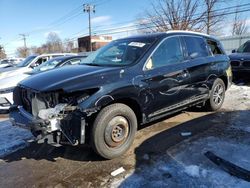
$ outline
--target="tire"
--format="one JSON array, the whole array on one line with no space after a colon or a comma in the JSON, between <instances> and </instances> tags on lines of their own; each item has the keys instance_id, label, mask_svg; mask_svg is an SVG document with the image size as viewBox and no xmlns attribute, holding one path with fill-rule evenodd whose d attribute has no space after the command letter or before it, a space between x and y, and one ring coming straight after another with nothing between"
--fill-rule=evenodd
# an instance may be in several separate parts
<instances>
[{"instance_id":1,"label":"tire","mask_svg":"<svg viewBox=\"0 0 250 188\"><path fill-rule=\"evenodd\" d=\"M206 108L210 111L216 111L220 109L223 104L225 97L225 90L226 92L224 81L218 78L214 81L211 91L210 96L206 104Z\"/></svg>"},{"instance_id":2,"label":"tire","mask_svg":"<svg viewBox=\"0 0 250 188\"><path fill-rule=\"evenodd\" d=\"M100 111L95 120L93 125L91 139L91 144L96 153L103 157L107 159L112 159L120 156L128 150L132 144L137 130L137 119L135 114L131 108L123 104L117 103L106 107Z\"/></svg>"}]
</instances>

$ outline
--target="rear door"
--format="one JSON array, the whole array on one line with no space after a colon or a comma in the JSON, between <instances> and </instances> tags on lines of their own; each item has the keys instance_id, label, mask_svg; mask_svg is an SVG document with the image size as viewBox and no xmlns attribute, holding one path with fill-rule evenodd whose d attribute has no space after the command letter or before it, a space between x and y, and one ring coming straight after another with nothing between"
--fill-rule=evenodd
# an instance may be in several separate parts
<instances>
[{"instance_id":1,"label":"rear door","mask_svg":"<svg viewBox=\"0 0 250 188\"><path fill-rule=\"evenodd\" d=\"M188 89L190 82L190 75L186 67L186 63L184 59L184 56L180 38L177 36L166 38L158 47L149 59L144 68L144 74L145 80L148 85L148 93L150 93L151 101L147 106L147 113L149 118L163 114L176 108L181 103L190 97Z\"/></svg>"}]
</instances>

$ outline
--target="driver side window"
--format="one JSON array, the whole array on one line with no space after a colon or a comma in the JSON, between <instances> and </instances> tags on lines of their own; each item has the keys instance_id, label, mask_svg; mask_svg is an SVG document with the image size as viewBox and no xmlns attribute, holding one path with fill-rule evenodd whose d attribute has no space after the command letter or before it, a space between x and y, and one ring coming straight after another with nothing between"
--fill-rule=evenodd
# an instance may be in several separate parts
<instances>
[{"instance_id":1,"label":"driver side window","mask_svg":"<svg viewBox=\"0 0 250 188\"><path fill-rule=\"evenodd\" d=\"M173 37L166 39L157 49L153 55L147 63L146 65L146 69L148 70L152 69L169 65L176 64L183 62L184 58L181 48L181 45L179 37Z\"/></svg>"},{"instance_id":2,"label":"driver side window","mask_svg":"<svg viewBox=\"0 0 250 188\"><path fill-rule=\"evenodd\" d=\"M47 61L49 59L46 57L42 57L40 58L35 62L31 65L31 69L32 68L36 67Z\"/></svg>"}]
</instances>

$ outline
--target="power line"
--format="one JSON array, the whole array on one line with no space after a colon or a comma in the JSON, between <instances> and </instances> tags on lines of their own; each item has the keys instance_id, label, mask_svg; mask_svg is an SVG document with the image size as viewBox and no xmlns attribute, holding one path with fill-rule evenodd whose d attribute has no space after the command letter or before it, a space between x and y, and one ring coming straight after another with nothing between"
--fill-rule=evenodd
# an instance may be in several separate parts
<instances>
[{"instance_id":1,"label":"power line","mask_svg":"<svg viewBox=\"0 0 250 188\"><path fill-rule=\"evenodd\" d=\"M104 29L94 30L94 32L100 35L102 34L103 35L114 34L127 32L132 31L138 31L149 28L153 28L155 26L136 28L134 28L140 26L140 24L134 24L129 26L125 26L114 28L108 28ZM233 6L217 9L212 11L214 14L212 17L224 16L226 15L235 14L236 12L240 13L242 12L246 12L250 11L250 9L248 8L247 8L250 4L250 3L246 3L241 5ZM132 20L130 21L122 22L110 25L108 26L122 25L120 24L129 23L136 21L137 20ZM229 10L233 8L239 8L239 7L243 9L237 11L233 10L234 11L228 11ZM79 37L72 37L74 38L70 38L69 41L74 41ZM217 12L223 11L227 10L226 12L220 13L217 13ZM101 3L102 1L102 5L105 1L105 0L101 1L98 2ZM104 27L100 25L101 26L95 27L97 28ZM77 34L81 33L82 32L78 32ZM115 30L120 30L122 31L117 31ZM194 15L198 15L200 14L196 14ZM63 21L67 21L67 19ZM86 35L88 34L84 34L82 35ZM76 15L71 15L73 16L77 15L75 14ZM120 29L125 29L123 30Z\"/></svg>"},{"instance_id":2,"label":"power line","mask_svg":"<svg viewBox=\"0 0 250 188\"><path fill-rule=\"evenodd\" d=\"M133 27L140 26L140 24L132 24L134 25L127 26L123 26L115 28L102 29L94 31L97 32L104 31L115 30L123 28L128 28L126 27L130 28ZM243 4L239 6L234 6L223 8L218 9L211 11L211 12L215 13L219 11L222 11L234 8L239 7L249 6L250 4L250 3L245 3L247 4ZM108 26L115 26L125 24L131 23L139 20L134 20L136 19L124 22L121 22L114 24ZM200 16L203 14L201 13L197 14L199 13L193 15L196 16ZM145 19L143 20L150 21L149 19ZM103 27L101 26L97 26L99 27L95 27L98 28ZM196 17L194 20L197 19Z\"/></svg>"},{"instance_id":3,"label":"power line","mask_svg":"<svg viewBox=\"0 0 250 188\"><path fill-rule=\"evenodd\" d=\"M134 28L141 25L139 24L133 24L135 25L121 27L109 29L100 30L94 31L100 35L106 35L122 33L132 31L141 30L153 28L156 26L150 26L146 27L136 28ZM214 14L211 18L222 16L233 14L235 14L236 11L235 10L218 14ZM240 13L245 12L249 12L250 10L250 8L246 8L242 10L239 10L236 12ZM212 12L217 12L219 11L228 9L229 7L226 8L215 10ZM118 31L114 31L120 29L124 29L126 30ZM73 41L78 38L76 37L71 39L73 40ZM107 31L106 33L102 31ZM250 3L247 4L248 5L250 5ZM246 4L245 5L240 6L246 6ZM234 8L232 7L230 7L230 8ZM233 6L235 7L237 6ZM112 32L113 31L115 32Z\"/></svg>"},{"instance_id":4,"label":"power line","mask_svg":"<svg viewBox=\"0 0 250 188\"><path fill-rule=\"evenodd\" d=\"M82 14L81 9L82 11L82 6L79 6L74 9L70 11L66 14L58 19L50 23L47 28L34 30L32 31L26 32L27 34L31 34L41 32L46 30L51 29L64 24L81 15ZM98 3L96 6L102 5L103 4L109 0L97 0L93 3L91 4ZM89 2L91 1L86 1L86 5Z\"/></svg>"}]
</instances>

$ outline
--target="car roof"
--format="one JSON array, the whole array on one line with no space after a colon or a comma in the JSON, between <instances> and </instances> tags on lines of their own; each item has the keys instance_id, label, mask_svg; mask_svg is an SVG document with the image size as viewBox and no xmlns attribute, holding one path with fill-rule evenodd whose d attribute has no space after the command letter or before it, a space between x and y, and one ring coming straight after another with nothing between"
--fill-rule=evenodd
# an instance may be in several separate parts
<instances>
[{"instance_id":1,"label":"car roof","mask_svg":"<svg viewBox=\"0 0 250 188\"><path fill-rule=\"evenodd\" d=\"M148 34L143 34L130 36L119 40L128 39L151 39L155 38L158 39L162 38L166 36L166 33L152 33Z\"/></svg>"},{"instance_id":2,"label":"car roof","mask_svg":"<svg viewBox=\"0 0 250 188\"><path fill-rule=\"evenodd\" d=\"M78 54L72 53L51 53L49 54L34 54L29 56L33 56L40 57L49 56L74 56Z\"/></svg>"},{"instance_id":3,"label":"car roof","mask_svg":"<svg viewBox=\"0 0 250 188\"><path fill-rule=\"evenodd\" d=\"M181 30L169 30L171 31L163 32L154 33L146 34L136 35L125 38L122 39L149 39L154 38L159 39L167 37L165 36L178 35L185 35L196 36L200 36L213 39L216 40L217 40L216 38L210 35L205 34L203 33L191 31Z\"/></svg>"}]
</instances>

